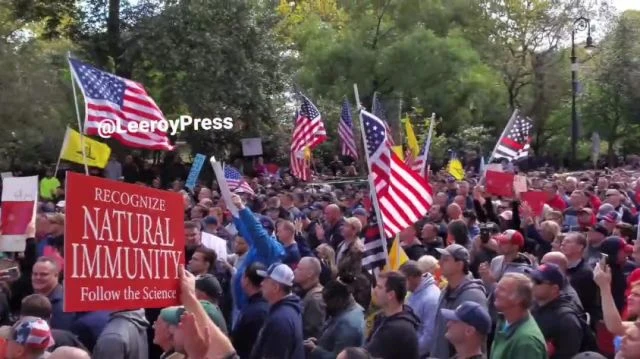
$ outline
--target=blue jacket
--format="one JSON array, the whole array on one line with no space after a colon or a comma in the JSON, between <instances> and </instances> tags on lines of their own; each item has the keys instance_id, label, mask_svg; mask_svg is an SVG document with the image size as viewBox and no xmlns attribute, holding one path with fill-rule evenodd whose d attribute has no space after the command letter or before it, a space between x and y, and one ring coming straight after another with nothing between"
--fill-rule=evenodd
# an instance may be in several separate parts
<instances>
[{"instance_id":1,"label":"blue jacket","mask_svg":"<svg viewBox=\"0 0 640 359\"><path fill-rule=\"evenodd\" d=\"M251 359L305 359L305 352L303 344L303 329L300 298L292 294L271 306L269 311L269 315L262 328L254 345L251 355Z\"/></svg>"},{"instance_id":2,"label":"blue jacket","mask_svg":"<svg viewBox=\"0 0 640 359\"><path fill-rule=\"evenodd\" d=\"M92 312L77 313L75 320L71 327L71 332L77 336L78 338L88 350L92 352L99 336L109 321L111 312L109 311L94 311Z\"/></svg>"},{"instance_id":3,"label":"blue jacket","mask_svg":"<svg viewBox=\"0 0 640 359\"><path fill-rule=\"evenodd\" d=\"M421 322L418 331L418 338L420 355L425 356L429 351L429 346L433 338L436 315L438 309L438 305L441 292L433 277L429 274L423 278L421 283L407 300L407 305L412 308L414 312L419 318Z\"/></svg>"},{"instance_id":4,"label":"blue jacket","mask_svg":"<svg viewBox=\"0 0 640 359\"><path fill-rule=\"evenodd\" d=\"M248 303L245 308L241 311L236 324L231 332L231 339L238 356L242 359L248 359L251 353L252 348L258 337L260 331L263 326L265 321L268 316L269 309L269 305L259 292L248 299Z\"/></svg>"},{"instance_id":5,"label":"blue jacket","mask_svg":"<svg viewBox=\"0 0 640 359\"><path fill-rule=\"evenodd\" d=\"M283 246L273 237L268 234L257 220L249 208L245 208L239 211L239 218L233 217L234 224L239 233L245 240L250 248L243 262L238 268L233 280L233 286L235 305L237 309L241 310L247 305L247 297L242 288L241 281L247 267L256 262L259 262L267 266L281 261L285 254Z\"/></svg>"},{"instance_id":6,"label":"blue jacket","mask_svg":"<svg viewBox=\"0 0 640 359\"><path fill-rule=\"evenodd\" d=\"M70 331L73 324L76 318L76 313L64 312L63 307L63 299L64 293L63 286L59 284L48 296L52 306L52 317L50 323L52 329L58 329Z\"/></svg>"}]
</instances>

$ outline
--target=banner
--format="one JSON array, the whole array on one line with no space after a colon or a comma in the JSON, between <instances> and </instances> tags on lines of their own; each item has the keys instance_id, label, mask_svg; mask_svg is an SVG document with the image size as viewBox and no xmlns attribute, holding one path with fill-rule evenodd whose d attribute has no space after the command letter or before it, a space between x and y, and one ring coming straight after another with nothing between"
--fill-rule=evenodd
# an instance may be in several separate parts
<instances>
[{"instance_id":1,"label":"banner","mask_svg":"<svg viewBox=\"0 0 640 359\"><path fill-rule=\"evenodd\" d=\"M184 217L182 197L179 193L160 190L69 172L66 179L66 217L72 219L65 221L64 312L107 310L125 310L143 308L160 308L179 304L179 289L178 268L185 263Z\"/></svg>"},{"instance_id":2,"label":"banner","mask_svg":"<svg viewBox=\"0 0 640 359\"><path fill-rule=\"evenodd\" d=\"M84 137L84 142L86 161L87 166L102 168L105 168L110 157L111 151L110 146L85 136ZM82 146L82 135L78 132L67 127L63 143L60 154L60 158L64 160L80 164L84 164Z\"/></svg>"},{"instance_id":3,"label":"banner","mask_svg":"<svg viewBox=\"0 0 640 359\"><path fill-rule=\"evenodd\" d=\"M193 191L200 173L203 165L206 159L205 155L197 154L192 164L185 186L186 187Z\"/></svg>"},{"instance_id":4,"label":"banner","mask_svg":"<svg viewBox=\"0 0 640 359\"><path fill-rule=\"evenodd\" d=\"M2 179L2 203L0 212L1 220L2 236L0 242L0 251L7 252L24 252L27 238L35 236L35 219L38 195L38 176L31 176L29 177L7 177Z\"/></svg>"}]
</instances>

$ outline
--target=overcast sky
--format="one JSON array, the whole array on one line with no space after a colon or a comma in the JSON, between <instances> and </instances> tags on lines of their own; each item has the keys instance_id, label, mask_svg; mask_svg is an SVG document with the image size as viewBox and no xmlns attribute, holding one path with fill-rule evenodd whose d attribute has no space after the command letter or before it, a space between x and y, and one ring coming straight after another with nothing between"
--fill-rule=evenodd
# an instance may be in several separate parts
<instances>
[{"instance_id":1,"label":"overcast sky","mask_svg":"<svg viewBox=\"0 0 640 359\"><path fill-rule=\"evenodd\" d=\"M623 11L631 9L636 10L640 10L640 0L614 0L613 2L615 6L618 10Z\"/></svg>"}]
</instances>

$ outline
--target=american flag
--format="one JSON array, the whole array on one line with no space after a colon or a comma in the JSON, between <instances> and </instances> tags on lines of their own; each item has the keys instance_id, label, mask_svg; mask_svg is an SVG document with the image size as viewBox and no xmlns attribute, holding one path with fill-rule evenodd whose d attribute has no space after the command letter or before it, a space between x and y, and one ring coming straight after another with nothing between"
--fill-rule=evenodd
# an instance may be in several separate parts
<instances>
[{"instance_id":1,"label":"american flag","mask_svg":"<svg viewBox=\"0 0 640 359\"><path fill-rule=\"evenodd\" d=\"M341 153L342 155L350 157L354 159L358 159L358 155L357 150L355 139L353 133L353 125L351 113L349 103L347 99L345 99L342 106L341 117L339 124L338 131L339 136L341 140Z\"/></svg>"},{"instance_id":2,"label":"american flag","mask_svg":"<svg viewBox=\"0 0 640 359\"><path fill-rule=\"evenodd\" d=\"M246 181L242 175L238 170L231 166L225 165L224 168L224 176L226 180L230 190L234 192L242 192L247 193L253 196L256 195L254 191L251 187Z\"/></svg>"},{"instance_id":3,"label":"american flag","mask_svg":"<svg viewBox=\"0 0 640 359\"><path fill-rule=\"evenodd\" d=\"M298 112L292 138L291 151L290 158L292 175L304 181L309 180L311 176L309 164L309 159L306 152L310 151L318 145L326 141L326 131L319 112L313 103L306 97L301 94L302 103Z\"/></svg>"},{"instance_id":4,"label":"american flag","mask_svg":"<svg viewBox=\"0 0 640 359\"><path fill-rule=\"evenodd\" d=\"M160 130L156 124L166 121L163 114L152 98L147 93L142 85L133 81L102 71L75 59L69 59L71 71L83 94L85 101L85 114L84 132L89 135L100 135L99 130L101 122L107 122L115 126L120 125L119 130L110 136L120 141L123 145L134 148L141 148L155 150L172 150L173 148L166 133L166 129ZM154 129L154 131L144 131L128 132L128 125L131 121L138 123L138 128Z\"/></svg>"},{"instance_id":5,"label":"american flag","mask_svg":"<svg viewBox=\"0 0 640 359\"><path fill-rule=\"evenodd\" d=\"M371 269L384 267L387 259L387 253L385 253L383 238L381 237L379 228L375 213L374 211L369 211L369 220L364 232L364 244L365 250L362 259L362 265L365 270L371 270Z\"/></svg>"},{"instance_id":6,"label":"american flag","mask_svg":"<svg viewBox=\"0 0 640 359\"><path fill-rule=\"evenodd\" d=\"M382 103L379 98L376 92L373 99L373 114L380 119L381 119L384 124L386 130L388 134L387 139L391 146L396 146L395 145L390 127L388 124L388 120L386 115L386 111Z\"/></svg>"},{"instance_id":7,"label":"american flag","mask_svg":"<svg viewBox=\"0 0 640 359\"><path fill-rule=\"evenodd\" d=\"M386 238L391 238L398 233L421 219L431 206L432 202L432 190L427 181L403 162L393 151L387 139L388 135L385 129L383 121L369 112L361 111L360 117L362 122L365 135L368 160L383 222Z\"/></svg>"},{"instance_id":8,"label":"american flag","mask_svg":"<svg viewBox=\"0 0 640 359\"><path fill-rule=\"evenodd\" d=\"M510 121L503 137L499 139L498 144L495 151L494 158L505 158L512 161L527 157L530 146L531 137L529 135L533 125L532 121L530 119L520 115L517 109Z\"/></svg>"},{"instance_id":9,"label":"american flag","mask_svg":"<svg viewBox=\"0 0 640 359\"><path fill-rule=\"evenodd\" d=\"M417 157L416 156L410 164L411 168L411 169L422 176L422 171L424 167L426 161L425 150L426 146L422 146L419 153Z\"/></svg>"}]
</instances>

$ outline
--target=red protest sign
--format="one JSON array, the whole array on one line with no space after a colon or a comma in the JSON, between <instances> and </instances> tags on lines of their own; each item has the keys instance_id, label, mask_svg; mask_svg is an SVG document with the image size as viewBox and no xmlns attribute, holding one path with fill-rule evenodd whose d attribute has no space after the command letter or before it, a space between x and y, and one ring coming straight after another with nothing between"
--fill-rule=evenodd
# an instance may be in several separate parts
<instances>
[{"instance_id":1,"label":"red protest sign","mask_svg":"<svg viewBox=\"0 0 640 359\"><path fill-rule=\"evenodd\" d=\"M507 197L513 197L514 175L510 173L492 171L486 171L486 192L493 195Z\"/></svg>"},{"instance_id":2,"label":"red protest sign","mask_svg":"<svg viewBox=\"0 0 640 359\"><path fill-rule=\"evenodd\" d=\"M543 207L546 201L547 193L540 191L527 191L529 192L524 192L520 194L522 202L527 204L531 209L534 216L541 216L543 211Z\"/></svg>"},{"instance_id":3,"label":"red protest sign","mask_svg":"<svg viewBox=\"0 0 640 359\"><path fill-rule=\"evenodd\" d=\"M179 292L178 267L184 264L183 200L178 193L158 190L130 184L72 173L68 173L66 180L66 210L65 233L64 308L65 312L105 310L119 310L164 307L179 304Z\"/></svg>"}]
</instances>

